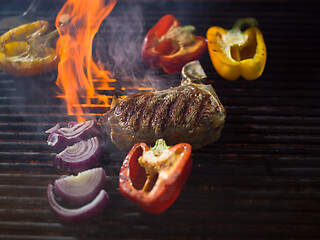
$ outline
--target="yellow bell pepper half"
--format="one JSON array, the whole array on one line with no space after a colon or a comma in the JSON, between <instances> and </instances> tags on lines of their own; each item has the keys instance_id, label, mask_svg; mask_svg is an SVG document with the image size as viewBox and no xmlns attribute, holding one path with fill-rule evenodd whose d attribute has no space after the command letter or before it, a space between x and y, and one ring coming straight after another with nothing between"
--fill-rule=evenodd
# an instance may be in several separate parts
<instances>
[{"instance_id":1,"label":"yellow bell pepper half","mask_svg":"<svg viewBox=\"0 0 320 240\"><path fill-rule=\"evenodd\" d=\"M35 22L24 24L12 29L0 36L0 69L8 74L20 76L29 76L43 73L54 70L57 66L59 60L55 48L51 46L51 40L57 36L57 30L47 33L50 27L49 22L42 20L40 20Z\"/></svg>"},{"instance_id":2,"label":"yellow bell pepper half","mask_svg":"<svg viewBox=\"0 0 320 240\"><path fill-rule=\"evenodd\" d=\"M247 80L256 80L263 72L265 67L267 55L266 45L265 44L262 33L256 26L258 22L253 18L238 19L231 30L226 30L217 26L210 27L207 32L208 48L212 63L219 75L228 80L236 80L241 76ZM245 23L250 27L243 32L241 32L241 28Z\"/></svg>"}]
</instances>

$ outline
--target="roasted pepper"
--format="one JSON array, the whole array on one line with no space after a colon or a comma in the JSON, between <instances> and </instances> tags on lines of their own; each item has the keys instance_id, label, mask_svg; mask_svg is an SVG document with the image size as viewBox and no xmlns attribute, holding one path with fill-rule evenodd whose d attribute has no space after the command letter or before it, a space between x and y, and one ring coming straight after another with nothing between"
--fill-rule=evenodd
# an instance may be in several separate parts
<instances>
[{"instance_id":1,"label":"roasted pepper","mask_svg":"<svg viewBox=\"0 0 320 240\"><path fill-rule=\"evenodd\" d=\"M255 80L263 73L266 61L267 55L266 47L262 33L257 27L257 21L253 18L238 19L231 30L226 30L217 26L210 27L207 32L208 48L213 65L218 73L224 78L228 80L236 80L241 76L247 80ZM251 27L242 32L241 27L245 24Z\"/></svg>"},{"instance_id":2,"label":"roasted pepper","mask_svg":"<svg viewBox=\"0 0 320 240\"><path fill-rule=\"evenodd\" d=\"M180 143L172 147L168 147L163 139L158 139L154 147L150 149L145 143L139 143L135 144L126 157L121 168L119 176L119 185L121 194L133 203L137 204L145 211L151 213L160 213L167 209L176 200L189 176L192 166L191 152L192 150L190 145L186 143Z\"/></svg>"},{"instance_id":3,"label":"roasted pepper","mask_svg":"<svg viewBox=\"0 0 320 240\"><path fill-rule=\"evenodd\" d=\"M44 73L52 70L56 68L58 63L58 57L55 48L50 46L51 40L57 35L57 31L50 32L49 34L44 35L50 28L49 22L45 21L38 21L31 23L22 25L12 29L0 36L0 69L7 73L14 75L25 76Z\"/></svg>"},{"instance_id":4,"label":"roasted pepper","mask_svg":"<svg viewBox=\"0 0 320 240\"><path fill-rule=\"evenodd\" d=\"M195 29L193 26L180 26L178 19L169 14L162 17L158 22L158 23L151 28L144 39L141 51L142 58L147 65L154 69L159 69L163 68L164 71L170 74L179 73L184 65L189 62L200 58L207 49L206 39L201 36L197 36L192 33Z\"/></svg>"}]
</instances>

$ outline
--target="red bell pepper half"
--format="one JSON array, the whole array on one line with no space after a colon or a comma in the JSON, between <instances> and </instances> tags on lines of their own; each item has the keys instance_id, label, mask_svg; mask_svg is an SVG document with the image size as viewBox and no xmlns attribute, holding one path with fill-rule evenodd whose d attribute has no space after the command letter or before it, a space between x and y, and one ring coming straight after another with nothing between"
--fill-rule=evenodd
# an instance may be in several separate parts
<instances>
[{"instance_id":1,"label":"red bell pepper half","mask_svg":"<svg viewBox=\"0 0 320 240\"><path fill-rule=\"evenodd\" d=\"M139 205L144 211L151 213L160 213L162 212L172 205L179 195L189 176L192 168L192 162L191 153L192 149L190 145L186 143L180 143L171 147L166 146L164 139L158 139L154 147L150 149L145 143L139 143L135 144L126 157L121 168L119 178L119 185L121 194L126 198L132 202Z\"/></svg>"},{"instance_id":2,"label":"red bell pepper half","mask_svg":"<svg viewBox=\"0 0 320 240\"><path fill-rule=\"evenodd\" d=\"M154 69L158 69L163 68L164 71L171 74L179 73L184 65L189 62L200 59L200 58L207 49L206 39L201 36L197 36L191 33L196 29L192 26L181 26L177 18L169 14L162 17L155 26L150 29L145 38L141 50L142 58L148 66Z\"/></svg>"}]
</instances>

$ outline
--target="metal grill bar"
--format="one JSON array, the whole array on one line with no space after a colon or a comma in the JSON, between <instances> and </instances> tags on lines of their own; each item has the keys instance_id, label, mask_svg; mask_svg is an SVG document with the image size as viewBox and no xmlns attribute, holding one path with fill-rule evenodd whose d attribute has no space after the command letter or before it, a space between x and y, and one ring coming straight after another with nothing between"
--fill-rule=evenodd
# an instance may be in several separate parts
<instances>
[{"instance_id":1,"label":"metal grill bar","mask_svg":"<svg viewBox=\"0 0 320 240\"><path fill-rule=\"evenodd\" d=\"M320 157L320 103L319 34L320 30L319 5L317 1L147 1L123 1L118 2L110 17L124 16L134 9L142 10L144 33L154 25L163 14L172 13L183 23L196 26L197 34L205 36L207 29L214 24L229 29L237 18L251 16L258 19L268 50L268 59L265 71L260 79L250 82L241 79L231 82L222 79L213 68L207 52L201 59L201 63L208 77L208 83L212 84L227 110L227 119L220 141L193 152L194 166L190 177L178 200L165 212L159 215L146 214L122 197L118 189L118 174L125 154L108 144L101 165L107 172L106 189L111 199L111 205L104 213L89 223L78 225L62 225L49 210L46 198L46 185L65 174L51 166L56 153L46 145L47 134L43 132L58 123L64 124L76 118L67 115L63 99L56 97L57 88L54 83L56 72L34 77L15 77L0 73L0 239L42 239L63 240L86 239L239 239L320 239L320 233ZM53 20L64 1L43 1L39 9L39 18ZM27 4L24 0L0 2L0 17L19 14ZM85 108L97 118L107 110L100 106ZM99 89L99 93L122 94L119 81L113 84L115 91ZM162 75L166 84L178 83L180 76ZM138 90L128 86L129 90L133 92ZM108 36L103 36L108 46ZM137 75L144 72L140 69Z\"/></svg>"}]
</instances>

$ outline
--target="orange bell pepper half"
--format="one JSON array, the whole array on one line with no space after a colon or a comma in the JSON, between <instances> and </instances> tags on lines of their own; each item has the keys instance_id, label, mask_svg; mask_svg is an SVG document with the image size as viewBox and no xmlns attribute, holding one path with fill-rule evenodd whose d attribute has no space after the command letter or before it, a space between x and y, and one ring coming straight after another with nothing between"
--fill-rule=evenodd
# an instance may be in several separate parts
<instances>
[{"instance_id":1,"label":"orange bell pepper half","mask_svg":"<svg viewBox=\"0 0 320 240\"><path fill-rule=\"evenodd\" d=\"M9 74L21 76L27 76L39 74L54 70L57 66L58 62L58 57L55 49L49 45L53 37L57 35L56 31L46 34L50 27L49 22L45 21L36 21L36 22L25 24L12 29L0 36L0 69Z\"/></svg>"},{"instance_id":2,"label":"orange bell pepper half","mask_svg":"<svg viewBox=\"0 0 320 240\"><path fill-rule=\"evenodd\" d=\"M154 147L150 149L145 143L139 143L135 144L126 157L121 168L119 176L119 185L121 194L126 198L132 202L139 205L144 211L151 213L161 213L173 204L179 195L189 176L192 168L191 150L192 151L190 144L185 143L180 143L171 147L166 146L164 139L159 139Z\"/></svg>"},{"instance_id":3,"label":"orange bell pepper half","mask_svg":"<svg viewBox=\"0 0 320 240\"><path fill-rule=\"evenodd\" d=\"M172 15L169 14L162 17L158 22L158 23L151 28L144 39L141 51L142 58L148 66L154 69L161 69L170 74L180 73L183 66L190 61L198 60L203 55L207 48L206 39L201 36L197 36L192 33L195 29L193 26L180 26L180 21Z\"/></svg>"},{"instance_id":4,"label":"orange bell pepper half","mask_svg":"<svg viewBox=\"0 0 320 240\"><path fill-rule=\"evenodd\" d=\"M261 31L256 27L257 21L253 18L246 18L237 20L236 22L231 30L226 30L217 26L210 27L207 32L208 48L213 65L220 76L228 80L236 80L241 76L247 80L254 80L261 76L264 70L266 62L267 54L266 46ZM241 32L241 27L245 24L251 26L243 32Z\"/></svg>"}]
</instances>

